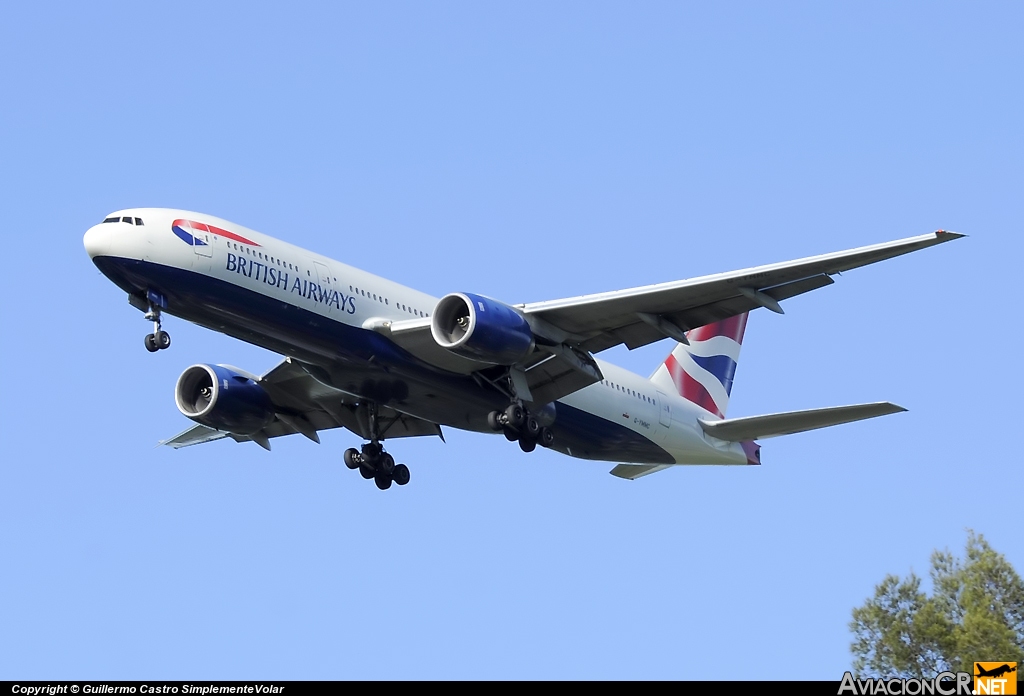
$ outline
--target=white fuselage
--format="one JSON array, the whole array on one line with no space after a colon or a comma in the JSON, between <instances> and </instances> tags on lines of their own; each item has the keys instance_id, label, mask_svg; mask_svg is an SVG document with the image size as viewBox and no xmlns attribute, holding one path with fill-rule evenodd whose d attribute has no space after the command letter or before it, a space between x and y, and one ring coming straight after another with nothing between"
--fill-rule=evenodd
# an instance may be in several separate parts
<instances>
[{"instance_id":1,"label":"white fuselage","mask_svg":"<svg viewBox=\"0 0 1024 696\"><path fill-rule=\"evenodd\" d=\"M209 294L229 286L252 293L254 310L260 305L259 317L235 310L204 314L199 323L284 354L302 353L308 359L335 360L357 364L360 354L345 355L346 346L333 346L341 355L324 355L324 346L315 339L331 321L356 331L372 333L368 327L381 320L394 322L430 316L439 299L400 284L230 222L204 214L171 209L141 208L112 212L111 217L130 217L142 220L142 225L114 222L100 223L87 231L85 247L101 269L126 290L172 292L167 286L172 270L177 283L189 284L188 303L216 306L216 299L195 290L200 279L211 279L228 285L210 284ZM747 464L747 457L738 443L721 441L704 433L697 419L715 417L677 394L662 393L646 378L606 362L597 361L605 379L557 401L597 420L586 427L614 429L619 439L633 437L645 440L668 455L664 464ZM409 404L409 414L466 429L483 430L478 419L461 419L430 411L430 405ZM275 328L273 311L285 313L303 310L306 329L287 331ZM211 226L210 231L193 230L194 244L170 230L176 220L196 221ZM613 450L601 457L600 448L574 452L572 445L558 448L573 456L612 461L631 461ZM135 263L115 277L98 259ZM169 306L168 313L187 317L200 307ZM444 376L427 371L443 384ZM159 277L148 277L148 272L160 270Z\"/></svg>"}]
</instances>

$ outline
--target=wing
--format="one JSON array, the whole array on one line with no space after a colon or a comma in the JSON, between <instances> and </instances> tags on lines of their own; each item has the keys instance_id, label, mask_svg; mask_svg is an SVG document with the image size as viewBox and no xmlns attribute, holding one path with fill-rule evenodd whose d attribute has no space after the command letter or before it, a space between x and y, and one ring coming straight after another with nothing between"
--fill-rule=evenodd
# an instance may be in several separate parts
<instances>
[{"instance_id":1,"label":"wing","mask_svg":"<svg viewBox=\"0 0 1024 696\"><path fill-rule=\"evenodd\" d=\"M943 243L964 236L953 232L940 231L926 235L835 253L715 275L618 291L558 300L518 305L514 308L525 316L537 339L535 351L508 372L517 394L527 401L547 404L604 378L591 354L622 344L632 349L670 337L685 344L688 330L762 307L781 313L780 301L833 283L831 275ZM439 346L430 335L430 317L393 322L382 319L369 320L364 327L381 333L418 358L438 368L462 374L478 373L487 380L488 365L461 357Z\"/></svg>"},{"instance_id":2,"label":"wing","mask_svg":"<svg viewBox=\"0 0 1024 696\"><path fill-rule=\"evenodd\" d=\"M531 402L545 404L604 379L594 359L585 352L563 344L552 342L548 344L540 344L522 363L510 369L510 376L515 384L517 394ZM429 317L396 322L386 321L372 321L363 325L386 336L398 345L429 364L459 374L483 373L493 366L456 355L436 343L431 334Z\"/></svg>"},{"instance_id":3,"label":"wing","mask_svg":"<svg viewBox=\"0 0 1024 696\"><path fill-rule=\"evenodd\" d=\"M934 233L851 250L698 278L611 292L522 305L518 307L530 321L536 333L589 352L598 352L622 343L631 349L669 337L685 342L685 331L761 307L782 313L779 301L831 284L831 275L950 241L964 235L940 230Z\"/></svg>"},{"instance_id":4,"label":"wing","mask_svg":"<svg viewBox=\"0 0 1024 696\"><path fill-rule=\"evenodd\" d=\"M349 429L364 439L370 439L368 416L365 410L360 408L358 398L328 385L313 376L314 370L290 358L286 359L257 380L268 394L275 409L275 419L261 431L252 435L240 435L219 431L203 425L197 425L172 438L159 443L176 449L228 437L238 442L255 441L266 449L270 449L269 439L292 434L301 434L319 444L319 431L342 427ZM386 439L433 435L443 437L440 425L407 415L385 406L378 406L377 423L381 435Z\"/></svg>"},{"instance_id":5,"label":"wing","mask_svg":"<svg viewBox=\"0 0 1024 696\"><path fill-rule=\"evenodd\" d=\"M193 445L201 444L227 437L228 434L200 424L194 426L171 438L166 440L160 441L157 445L166 445L176 449Z\"/></svg>"}]
</instances>

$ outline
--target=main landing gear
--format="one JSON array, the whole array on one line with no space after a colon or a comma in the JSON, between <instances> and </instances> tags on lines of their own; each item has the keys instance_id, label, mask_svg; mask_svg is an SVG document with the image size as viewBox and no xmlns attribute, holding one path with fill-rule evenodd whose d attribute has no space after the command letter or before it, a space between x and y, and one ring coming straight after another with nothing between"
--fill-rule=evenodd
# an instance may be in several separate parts
<instances>
[{"instance_id":1,"label":"main landing gear","mask_svg":"<svg viewBox=\"0 0 1024 696\"><path fill-rule=\"evenodd\" d=\"M492 411L488 416L488 423L493 430L504 433L505 437L510 441L518 441L520 448L525 452L532 452L538 444L550 448L554 442L554 435L548 427L540 425L536 418L518 402L510 404L504 411Z\"/></svg>"},{"instance_id":2,"label":"main landing gear","mask_svg":"<svg viewBox=\"0 0 1024 696\"><path fill-rule=\"evenodd\" d=\"M410 481L410 472L406 464L396 464L394 458L386 452L380 442L382 434L378 424L376 403L372 401L365 404L366 424L370 441L362 446L361 451L351 448L347 449L344 454L344 462L349 469L358 469L364 479L373 479L380 490L387 490L394 483L403 486Z\"/></svg>"},{"instance_id":3,"label":"main landing gear","mask_svg":"<svg viewBox=\"0 0 1024 696\"><path fill-rule=\"evenodd\" d=\"M405 486L410 480L410 472L406 464L396 464L393 457L385 451L378 441L372 441L363 445L360 451L353 448L347 449L344 454L345 465L350 469L358 469L364 479L373 479L379 489L386 490L394 483Z\"/></svg>"},{"instance_id":4,"label":"main landing gear","mask_svg":"<svg viewBox=\"0 0 1024 696\"><path fill-rule=\"evenodd\" d=\"M154 329L153 333L147 335L144 340L146 349L150 352L155 352L169 347L171 343L171 339L169 334L162 330L161 321L161 310L159 306L153 303L149 303L149 308L145 315L145 319L153 322Z\"/></svg>"}]
</instances>

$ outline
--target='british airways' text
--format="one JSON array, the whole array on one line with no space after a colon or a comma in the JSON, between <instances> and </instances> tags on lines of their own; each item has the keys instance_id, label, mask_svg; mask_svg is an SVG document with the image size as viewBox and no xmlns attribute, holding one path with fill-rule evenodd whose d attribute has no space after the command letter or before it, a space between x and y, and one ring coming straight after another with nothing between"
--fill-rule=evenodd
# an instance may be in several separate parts
<instances>
[{"instance_id":1,"label":"'british airways' text","mask_svg":"<svg viewBox=\"0 0 1024 696\"><path fill-rule=\"evenodd\" d=\"M229 253L227 255L226 270L235 272L250 278L254 278L272 286L298 294L302 297L327 306L332 306L353 315L356 311L354 297L345 295L328 287L323 287L316 283L295 277L289 288L290 274L278 268Z\"/></svg>"}]
</instances>

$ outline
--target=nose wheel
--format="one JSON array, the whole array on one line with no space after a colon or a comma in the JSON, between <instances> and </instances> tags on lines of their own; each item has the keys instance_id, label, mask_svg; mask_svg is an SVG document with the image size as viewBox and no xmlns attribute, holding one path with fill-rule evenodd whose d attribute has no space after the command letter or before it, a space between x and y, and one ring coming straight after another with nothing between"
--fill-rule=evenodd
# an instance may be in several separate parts
<instances>
[{"instance_id":1,"label":"nose wheel","mask_svg":"<svg viewBox=\"0 0 1024 696\"><path fill-rule=\"evenodd\" d=\"M146 335L144 340L146 349L150 352L155 352L169 347L171 343L170 335L166 332L161 330L158 330L154 333Z\"/></svg>"},{"instance_id":2,"label":"nose wheel","mask_svg":"<svg viewBox=\"0 0 1024 696\"><path fill-rule=\"evenodd\" d=\"M521 449L525 452L532 452L538 444L549 449L554 443L554 435L550 428L541 425L529 411L519 403L513 403L503 411L492 411L488 416L488 423L495 432L503 432L506 438L510 441L518 442Z\"/></svg>"}]
</instances>

